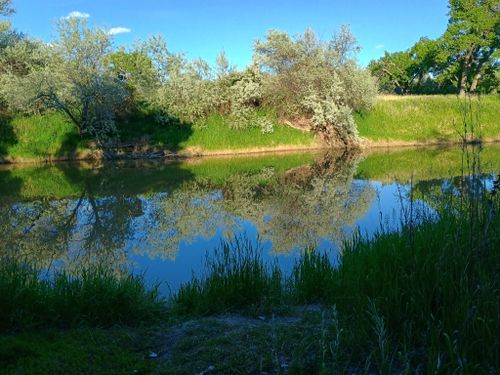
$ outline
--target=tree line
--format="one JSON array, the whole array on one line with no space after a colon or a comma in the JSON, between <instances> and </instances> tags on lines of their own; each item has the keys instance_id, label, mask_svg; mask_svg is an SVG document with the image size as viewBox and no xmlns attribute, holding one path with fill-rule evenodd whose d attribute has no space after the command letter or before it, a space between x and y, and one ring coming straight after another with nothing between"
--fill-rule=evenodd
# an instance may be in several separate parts
<instances>
[{"instance_id":1,"label":"tree line","mask_svg":"<svg viewBox=\"0 0 500 375\"><path fill-rule=\"evenodd\" d=\"M58 37L50 43L45 43L18 32L5 22L0 33L0 106L3 112L28 114L55 111L63 112L83 137L90 137L103 145L117 137L117 123L138 113L146 113L161 126L181 126L186 123L195 124L213 114L223 116L229 126L236 129L259 127L263 133L273 132L276 116L283 122L298 124L317 132L326 140L348 144L358 139L352 112L366 110L371 107L377 92L376 82L368 71L357 64L356 57L359 47L354 37L346 26L328 40L321 40L310 28L300 35L293 37L284 32L270 30L264 39L255 41L253 61L248 67L239 70L232 66L222 50L214 65L200 59L188 59L185 54L170 51L163 37L159 34L129 47L113 48L111 36L103 29L89 25L84 18L63 18L57 24ZM9 0L0 0L1 13L7 17L12 11Z\"/></svg>"},{"instance_id":2,"label":"tree line","mask_svg":"<svg viewBox=\"0 0 500 375\"><path fill-rule=\"evenodd\" d=\"M380 59L372 61L369 65L369 69L379 80L380 88L383 92L400 94L475 93L490 93L500 92L500 55L498 50L500 43L500 0L449 0L449 19L447 28L443 35L435 40L423 37L413 46L405 51L391 53L387 52Z\"/></svg>"}]
</instances>

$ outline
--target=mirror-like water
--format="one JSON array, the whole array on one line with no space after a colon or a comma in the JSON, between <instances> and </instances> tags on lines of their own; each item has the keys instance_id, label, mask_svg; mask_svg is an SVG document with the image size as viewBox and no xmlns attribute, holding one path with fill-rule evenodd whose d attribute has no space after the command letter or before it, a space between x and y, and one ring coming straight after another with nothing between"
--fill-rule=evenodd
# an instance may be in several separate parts
<instances>
[{"instance_id":1,"label":"mirror-like water","mask_svg":"<svg viewBox=\"0 0 500 375\"><path fill-rule=\"evenodd\" d=\"M402 219L401 215L411 193L419 205L432 210L435 196L445 188L453 188L466 163L458 149L379 151L369 154L287 154L245 157L200 159L178 162L61 163L51 166L0 167L0 256L11 256L29 261L47 269L63 269L68 271L98 263L114 266L117 272L129 269L146 275L148 281L163 281L163 290L174 289L200 271L204 258L224 239L242 236L261 241L267 257L276 259L285 270L289 269L296 254L303 249L311 247L330 252L332 257L338 257L339 244L356 231L369 236L382 227L396 229ZM491 180L500 169L500 147L488 146L481 151L481 168L485 181Z\"/></svg>"}]
</instances>

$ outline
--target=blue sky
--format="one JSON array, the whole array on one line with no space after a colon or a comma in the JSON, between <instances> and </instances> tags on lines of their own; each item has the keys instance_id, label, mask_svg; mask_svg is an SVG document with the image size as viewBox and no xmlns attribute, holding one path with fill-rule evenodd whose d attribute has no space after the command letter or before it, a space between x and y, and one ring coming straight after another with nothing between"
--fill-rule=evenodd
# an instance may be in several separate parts
<instances>
[{"instance_id":1,"label":"blue sky","mask_svg":"<svg viewBox=\"0 0 500 375\"><path fill-rule=\"evenodd\" d=\"M306 1L292 0L254 0L250 1L224 0L213 1L191 0L13 0L17 13L13 19L14 26L19 30L47 41L54 38L54 23L60 18L76 11L89 16L89 22L96 26L110 28L123 28L131 31L115 35L115 44L120 45L130 45L134 40L144 39L153 34L161 33L167 41L170 50L184 52L191 58L201 57L212 63L220 50L224 49L231 62L242 68L251 61L253 41L262 37L272 28L295 34L303 32L307 27L312 27L322 38L327 38L343 24L349 25L363 49L359 56L360 63L365 65L372 59L381 56L385 50L392 51L405 50L422 36L437 37L445 31L447 20L447 0L310 0Z\"/></svg>"}]
</instances>

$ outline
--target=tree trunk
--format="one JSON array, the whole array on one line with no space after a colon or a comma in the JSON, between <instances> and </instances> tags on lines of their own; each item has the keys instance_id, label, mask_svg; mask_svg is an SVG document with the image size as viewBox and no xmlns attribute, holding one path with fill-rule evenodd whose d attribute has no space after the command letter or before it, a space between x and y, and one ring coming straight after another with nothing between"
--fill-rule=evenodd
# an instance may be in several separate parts
<instances>
[{"instance_id":1,"label":"tree trunk","mask_svg":"<svg viewBox=\"0 0 500 375\"><path fill-rule=\"evenodd\" d=\"M470 87L470 92L474 93L475 92L476 92L479 81L480 80L482 76L481 72L478 72L474 77L474 78Z\"/></svg>"},{"instance_id":2,"label":"tree trunk","mask_svg":"<svg viewBox=\"0 0 500 375\"><path fill-rule=\"evenodd\" d=\"M461 78L459 82L459 94L460 96L464 96L466 92L467 81L468 75L468 68L466 63L464 63L464 66L462 70Z\"/></svg>"},{"instance_id":3,"label":"tree trunk","mask_svg":"<svg viewBox=\"0 0 500 375\"><path fill-rule=\"evenodd\" d=\"M465 94L467 90L467 85L468 77L475 49L476 49L474 45L472 45L469 50L463 61L462 68L461 76L458 89L459 89L459 93L461 96L465 95Z\"/></svg>"},{"instance_id":4,"label":"tree trunk","mask_svg":"<svg viewBox=\"0 0 500 375\"><path fill-rule=\"evenodd\" d=\"M491 55L491 53L489 53L481 58L477 67L476 72L476 73L471 84L470 91L474 93L477 89L479 82L482 77L482 74L484 70L486 63L489 59Z\"/></svg>"}]
</instances>

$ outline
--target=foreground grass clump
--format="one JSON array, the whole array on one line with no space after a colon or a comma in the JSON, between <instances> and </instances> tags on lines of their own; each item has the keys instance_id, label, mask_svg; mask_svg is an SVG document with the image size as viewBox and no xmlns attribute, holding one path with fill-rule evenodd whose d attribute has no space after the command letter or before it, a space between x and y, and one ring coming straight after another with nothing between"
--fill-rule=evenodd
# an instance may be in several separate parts
<instances>
[{"instance_id":1,"label":"foreground grass clump","mask_svg":"<svg viewBox=\"0 0 500 375\"><path fill-rule=\"evenodd\" d=\"M106 269L100 268L82 271L77 275L69 275L65 273L58 273L49 279L42 277L40 270L20 263L7 260L2 262L0 268L0 331L14 331L38 328L59 327L66 328L84 325L101 326L109 326L115 324L122 324L126 325L155 320L161 317L164 306L156 289L147 289L142 277L129 275L121 277Z\"/></svg>"},{"instance_id":2,"label":"foreground grass clump","mask_svg":"<svg viewBox=\"0 0 500 375\"><path fill-rule=\"evenodd\" d=\"M372 141L436 142L456 142L460 140L459 133L462 129L463 108L466 104L465 100L453 95L437 95L433 96L380 96L372 110L362 114L357 114L355 119L358 126L360 136ZM500 122L497 115L500 111L500 97L496 95L487 95L477 99L473 99L471 104L477 113L480 113L479 123L482 125L480 135L476 130L476 135L485 139L498 139L500 134Z\"/></svg>"},{"instance_id":3,"label":"foreground grass clump","mask_svg":"<svg viewBox=\"0 0 500 375\"><path fill-rule=\"evenodd\" d=\"M282 274L278 267L266 265L262 258L262 250L259 244L255 245L245 239L236 239L232 242L226 242L211 255L207 257L205 276L199 278L195 277L188 283L182 286L174 298L176 304L182 313L209 314L252 307L256 308L279 304L282 294Z\"/></svg>"}]
</instances>

